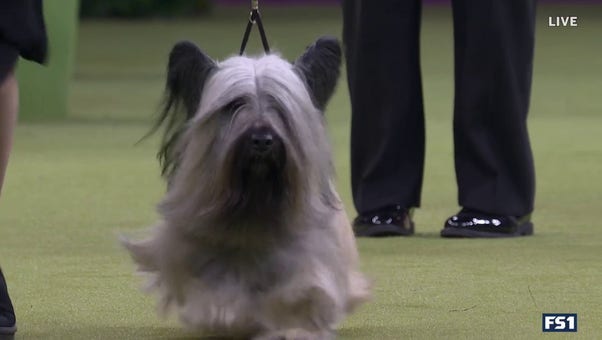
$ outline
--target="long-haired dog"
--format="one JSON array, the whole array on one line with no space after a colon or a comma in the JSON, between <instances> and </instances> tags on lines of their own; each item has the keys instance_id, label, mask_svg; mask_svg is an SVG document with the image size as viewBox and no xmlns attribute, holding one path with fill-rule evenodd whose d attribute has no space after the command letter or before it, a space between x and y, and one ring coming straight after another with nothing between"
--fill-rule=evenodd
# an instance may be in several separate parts
<instances>
[{"instance_id":1,"label":"long-haired dog","mask_svg":"<svg viewBox=\"0 0 602 340\"><path fill-rule=\"evenodd\" d=\"M358 255L354 238L341 202L332 183L333 170L329 145L324 126L323 111L334 90L339 75L341 47L335 38L321 38L312 45L292 64L276 55L267 55L255 58L237 56L218 63L209 58L194 43L182 42L175 45L169 57L166 103L158 124L167 126L159 154L169 189L158 207L162 219L152 230L150 237L140 241L123 240L139 270L150 277L150 288L158 292L161 311L175 310L184 324L207 335L262 339L328 339L334 337L334 327L349 312L369 296L367 280L358 270Z\"/></svg>"}]
</instances>

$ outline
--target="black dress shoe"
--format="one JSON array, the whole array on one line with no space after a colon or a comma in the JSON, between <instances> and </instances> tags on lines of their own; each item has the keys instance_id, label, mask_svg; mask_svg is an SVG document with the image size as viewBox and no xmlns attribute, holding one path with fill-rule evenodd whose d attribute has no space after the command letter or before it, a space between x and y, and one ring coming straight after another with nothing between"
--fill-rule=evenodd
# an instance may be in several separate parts
<instances>
[{"instance_id":1,"label":"black dress shoe","mask_svg":"<svg viewBox=\"0 0 602 340\"><path fill-rule=\"evenodd\" d=\"M411 236L414 232L414 223L412 220L412 210L405 209L400 206L394 206L367 214L359 216L354 220L353 225L354 232L357 237L376 237L399 236Z\"/></svg>"},{"instance_id":2,"label":"black dress shoe","mask_svg":"<svg viewBox=\"0 0 602 340\"><path fill-rule=\"evenodd\" d=\"M5 280L2 272L0 269L0 339L4 339L2 336L15 334L16 330L16 324L14 312L12 304L10 299L8 293Z\"/></svg>"},{"instance_id":3,"label":"black dress shoe","mask_svg":"<svg viewBox=\"0 0 602 340\"><path fill-rule=\"evenodd\" d=\"M468 209L462 209L459 213L447 219L441 234L442 237L486 238L497 238L533 235L533 225L530 219L530 214L521 217L493 215Z\"/></svg>"},{"instance_id":4,"label":"black dress shoe","mask_svg":"<svg viewBox=\"0 0 602 340\"><path fill-rule=\"evenodd\" d=\"M17 329L14 315L10 314L0 314L0 339L3 339L2 336L15 334L15 333Z\"/></svg>"}]
</instances>

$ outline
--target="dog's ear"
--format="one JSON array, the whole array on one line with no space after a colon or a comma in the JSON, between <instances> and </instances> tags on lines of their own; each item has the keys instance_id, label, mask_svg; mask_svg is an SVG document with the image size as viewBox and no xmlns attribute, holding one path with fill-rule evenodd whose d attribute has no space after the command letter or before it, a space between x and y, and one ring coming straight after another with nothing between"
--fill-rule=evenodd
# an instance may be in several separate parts
<instances>
[{"instance_id":1,"label":"dog's ear","mask_svg":"<svg viewBox=\"0 0 602 340\"><path fill-rule=\"evenodd\" d=\"M298 58L294 64L295 69L303 78L314 100L317 107L321 110L323 110L334 91L340 74L341 59L342 53L339 41L333 37L321 37L314 43L307 48L303 55Z\"/></svg>"},{"instance_id":2,"label":"dog's ear","mask_svg":"<svg viewBox=\"0 0 602 340\"><path fill-rule=\"evenodd\" d=\"M193 117L198 108L204 84L208 77L216 67L216 63L199 49L194 43L187 41L181 41L174 46L170 54L167 72L167 80L166 89L168 98L167 99L167 106L180 105L184 106L187 120Z\"/></svg>"},{"instance_id":3,"label":"dog's ear","mask_svg":"<svg viewBox=\"0 0 602 340\"><path fill-rule=\"evenodd\" d=\"M166 125L160 149L157 155L161 163L163 176L169 177L176 166L178 161L178 155L174 155L174 147L187 121L193 117L197 111L201 100L203 88L208 78L217 68L216 63L199 49L194 43L187 41L181 41L176 44L170 52L167 70L167 78L163 108L151 133L155 131L162 125Z\"/></svg>"}]
</instances>

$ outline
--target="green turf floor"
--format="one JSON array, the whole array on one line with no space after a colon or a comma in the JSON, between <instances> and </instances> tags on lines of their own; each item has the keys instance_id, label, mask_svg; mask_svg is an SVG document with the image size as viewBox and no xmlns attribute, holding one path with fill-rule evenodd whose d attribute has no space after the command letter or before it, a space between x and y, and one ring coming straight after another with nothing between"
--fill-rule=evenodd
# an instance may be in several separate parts
<instances>
[{"instance_id":1,"label":"green turf floor","mask_svg":"<svg viewBox=\"0 0 602 340\"><path fill-rule=\"evenodd\" d=\"M405 239L359 240L363 268L375 282L375 299L342 324L339 332L341 339L463 339L528 339L542 337L541 312L578 312L578 332L566 338L601 339L602 335L602 49L602 9L590 7L549 7L541 9L539 15L530 126L537 170L535 237L503 240L448 240L437 237L444 219L457 209L452 153L451 114L453 91L451 12L445 8L426 8L423 21L422 50L427 130L427 154L422 208L416 212L417 236ZM81 29L69 120L57 122L27 122L20 124L0 208L0 257L18 313L20 339L94 339L191 338L174 320L159 320L155 314L153 298L142 294L128 258L116 243L118 233L137 231L155 221L154 206L164 189L154 157L156 138L134 147L134 143L145 133L160 96L167 54L172 44L181 37L195 40L211 55L222 58L238 50L246 13L242 11L221 11L213 18L196 21L83 22ZM271 44L292 60L318 34L340 34L340 13L331 9L283 11L266 8L263 13ZM350 215L354 214L350 199L348 154L349 106L344 78L328 109L327 116L335 152L339 188ZM579 15L580 27L575 29L547 28L547 15ZM258 51L256 39L249 43Z\"/></svg>"}]
</instances>

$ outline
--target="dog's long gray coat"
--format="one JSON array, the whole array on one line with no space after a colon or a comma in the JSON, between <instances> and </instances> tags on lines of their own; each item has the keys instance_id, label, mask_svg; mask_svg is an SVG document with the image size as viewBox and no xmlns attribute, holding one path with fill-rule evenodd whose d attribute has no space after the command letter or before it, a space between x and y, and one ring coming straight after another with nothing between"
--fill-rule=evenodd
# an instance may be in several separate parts
<instances>
[{"instance_id":1,"label":"dog's long gray coat","mask_svg":"<svg viewBox=\"0 0 602 340\"><path fill-rule=\"evenodd\" d=\"M260 339L327 339L333 337L334 326L349 312L369 295L368 282L358 270L358 254L350 225L332 182L331 154L321 112L334 89L340 66L340 47L335 39L319 39L294 65L273 54L256 58L233 57L220 63L213 62L191 43L176 44L170 59L167 108L163 118L171 121L162 149L169 188L159 207L162 219L152 230L149 237L141 241L123 240L140 271L149 276L149 288L158 291L161 311L175 310L186 325L205 334ZM239 160L244 155L240 146L247 130L259 125L269 127L283 144L285 159L276 175L261 179L261 183L249 183ZM178 113L178 100L185 112Z\"/></svg>"}]
</instances>

